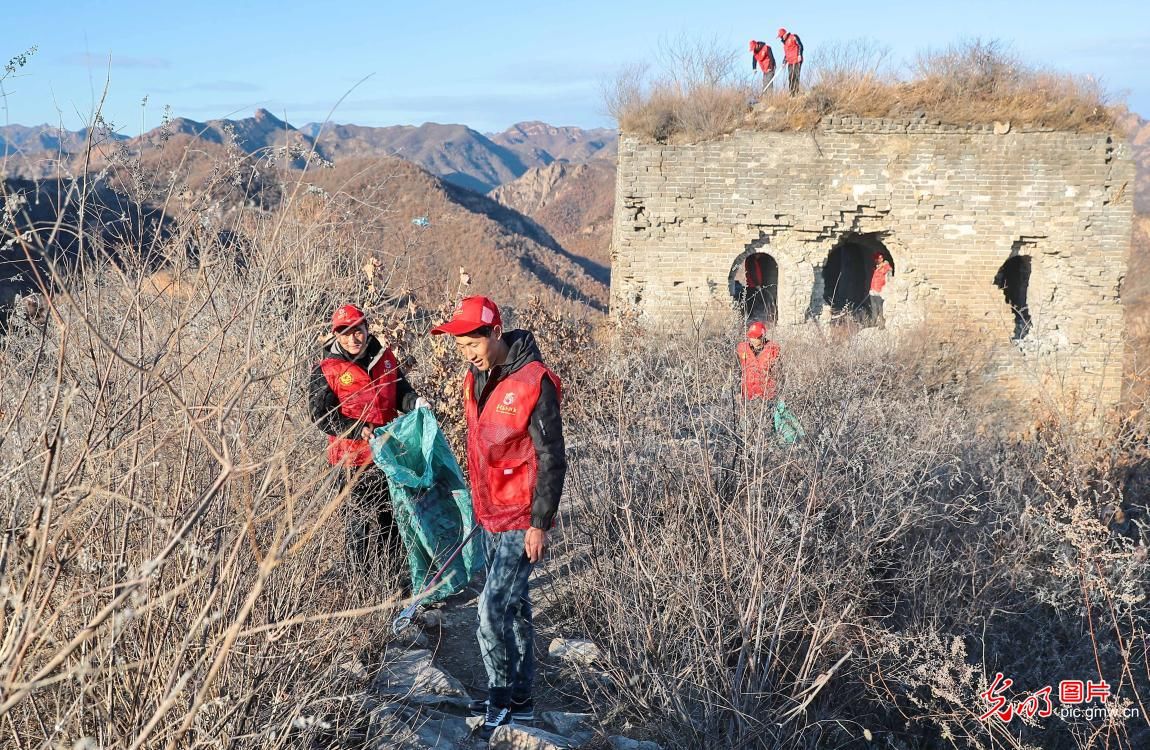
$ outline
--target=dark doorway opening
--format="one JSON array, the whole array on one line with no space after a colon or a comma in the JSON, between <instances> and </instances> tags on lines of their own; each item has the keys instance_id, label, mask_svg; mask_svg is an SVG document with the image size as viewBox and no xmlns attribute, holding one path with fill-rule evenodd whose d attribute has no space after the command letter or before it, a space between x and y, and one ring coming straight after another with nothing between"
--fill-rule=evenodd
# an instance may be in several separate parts
<instances>
[{"instance_id":1,"label":"dark doorway opening","mask_svg":"<svg viewBox=\"0 0 1150 750\"><path fill-rule=\"evenodd\" d=\"M1027 300L1029 282L1032 268L1031 257L1023 255L1017 255L1008 259L999 269L993 283L1003 291L1004 297L1014 316L1014 330L1011 340L1020 341L1026 337L1032 327L1032 319Z\"/></svg>"},{"instance_id":2,"label":"dark doorway opening","mask_svg":"<svg viewBox=\"0 0 1150 750\"><path fill-rule=\"evenodd\" d=\"M885 261L888 266L883 275L894 275L894 263L891 254L876 235L852 234L845 235L830 251L823 269L823 299L838 320L849 318L862 325L879 325L882 320L882 282L874 277L876 269Z\"/></svg>"},{"instance_id":3,"label":"dark doorway opening","mask_svg":"<svg viewBox=\"0 0 1150 750\"><path fill-rule=\"evenodd\" d=\"M744 272L747 280L744 304L744 314L748 321L760 321L773 324L777 319L777 301L779 268L774 258L766 253L756 252L748 256L744 261Z\"/></svg>"},{"instance_id":4,"label":"dark doorway opening","mask_svg":"<svg viewBox=\"0 0 1150 750\"><path fill-rule=\"evenodd\" d=\"M777 262L771 255L761 252L752 252L746 256L732 268L730 289L733 297L740 308L746 321L759 321L770 324L777 322L779 268Z\"/></svg>"}]
</instances>

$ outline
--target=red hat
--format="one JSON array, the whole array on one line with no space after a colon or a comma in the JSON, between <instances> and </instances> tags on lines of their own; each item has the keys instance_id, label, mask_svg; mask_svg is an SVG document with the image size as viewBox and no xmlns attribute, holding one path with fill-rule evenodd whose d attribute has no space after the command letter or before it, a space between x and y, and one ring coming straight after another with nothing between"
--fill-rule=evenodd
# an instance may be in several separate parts
<instances>
[{"instance_id":1,"label":"red hat","mask_svg":"<svg viewBox=\"0 0 1150 750\"><path fill-rule=\"evenodd\" d=\"M764 323L757 321L750 323L745 334L749 338L762 338L766 333L767 329Z\"/></svg>"},{"instance_id":2,"label":"red hat","mask_svg":"<svg viewBox=\"0 0 1150 750\"><path fill-rule=\"evenodd\" d=\"M786 37L787 32L785 28L779 28L778 33L778 38L782 39Z\"/></svg>"},{"instance_id":3,"label":"red hat","mask_svg":"<svg viewBox=\"0 0 1150 750\"><path fill-rule=\"evenodd\" d=\"M456 336L468 334L481 327L502 325L501 315L495 303L487 297L479 296L471 296L463 299L456 308L450 320L432 329L431 335L448 334Z\"/></svg>"},{"instance_id":4,"label":"red hat","mask_svg":"<svg viewBox=\"0 0 1150 750\"><path fill-rule=\"evenodd\" d=\"M349 328L353 328L365 322L366 322L366 315L360 308L352 304L348 304L342 306L335 310L332 317L332 328L333 332L340 332Z\"/></svg>"}]
</instances>

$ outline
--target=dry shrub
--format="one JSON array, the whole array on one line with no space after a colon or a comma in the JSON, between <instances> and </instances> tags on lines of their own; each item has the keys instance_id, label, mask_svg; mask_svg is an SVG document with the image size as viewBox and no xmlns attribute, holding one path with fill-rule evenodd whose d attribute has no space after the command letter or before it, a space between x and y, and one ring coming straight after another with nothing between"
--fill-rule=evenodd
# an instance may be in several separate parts
<instances>
[{"instance_id":1,"label":"dry shrub","mask_svg":"<svg viewBox=\"0 0 1150 750\"><path fill-rule=\"evenodd\" d=\"M1002 42L975 40L952 45L940 51L921 55L913 66L913 78L899 87L901 112L921 111L949 123L991 123L997 120L1061 130L1080 131L1105 131L1115 127L1116 113L1108 104L1106 96L1097 80L1030 66L1008 51Z\"/></svg>"},{"instance_id":2,"label":"dry shrub","mask_svg":"<svg viewBox=\"0 0 1150 750\"><path fill-rule=\"evenodd\" d=\"M571 435L570 524L563 530L572 561L554 595L564 634L585 633L606 651L603 678L587 680L602 720L638 722L670 747L798 748L865 746L865 736L886 747L1134 748L1147 743L1147 634L1145 497L1128 488L1133 443L1146 438L1145 424L1100 438L1065 427L1022 443L984 425L982 372L960 375L969 359L962 349L887 346L853 338L839 345L801 332L781 335L786 361L785 397L808 433L794 448L776 444L767 411L736 402L732 340L654 341L624 338L608 349L582 388L593 397L566 406ZM1064 679L1107 679L1120 699L1141 710L1143 718L1114 722L1090 743L1099 726L1083 720L997 723L979 719L987 706L979 696L998 670L1015 680L1012 700Z\"/></svg>"},{"instance_id":3,"label":"dry shrub","mask_svg":"<svg viewBox=\"0 0 1150 750\"><path fill-rule=\"evenodd\" d=\"M67 274L57 272L46 317L18 316L0 345L4 537L0 540L0 746L71 746L84 738L98 747L165 747L215 745L268 748L389 741L401 732L364 691L366 686L341 664L358 659L372 669L380 664L399 582L347 570L344 548L345 493L324 460L324 438L310 422L305 382L333 306L355 300L377 313L403 314L360 268L371 251L354 244L342 254L324 251L347 237L339 222L307 223L307 212L225 209L193 200L186 212L170 216L172 231L153 246L116 247L115 261L96 251L76 257ZM207 229L223 214L244 235ZM153 259L169 259L158 274Z\"/></svg>"},{"instance_id":4,"label":"dry shrub","mask_svg":"<svg viewBox=\"0 0 1150 750\"><path fill-rule=\"evenodd\" d=\"M1000 121L1028 127L1085 132L1113 130L1119 113L1097 80L1028 65L999 41L965 40L940 50L921 53L903 72L888 63L889 50L866 39L807 48L803 69L805 89L795 97L778 87L758 102L751 117L722 117L709 119L707 128L689 132L677 113L695 106L682 98L698 97L700 111L709 98L727 95L732 106L740 89L746 102L751 87L723 78L723 85L695 90L673 76L645 87L632 69L624 80L627 96L619 98L609 108L623 132L662 141L672 138L701 139L728 133L748 122L755 129L777 131L810 130L827 115L850 115L867 118L923 118L955 126L987 125ZM785 77L785 66L780 65L780 77Z\"/></svg>"},{"instance_id":5,"label":"dry shrub","mask_svg":"<svg viewBox=\"0 0 1150 750\"><path fill-rule=\"evenodd\" d=\"M624 132L640 134L662 142L673 137L684 140L703 140L733 131L745 121L752 90L749 80L736 64L742 57L721 49L717 41L693 42L684 37L661 46L654 67L657 72L652 75L650 68L634 66L624 69L604 93L608 110Z\"/></svg>"}]
</instances>

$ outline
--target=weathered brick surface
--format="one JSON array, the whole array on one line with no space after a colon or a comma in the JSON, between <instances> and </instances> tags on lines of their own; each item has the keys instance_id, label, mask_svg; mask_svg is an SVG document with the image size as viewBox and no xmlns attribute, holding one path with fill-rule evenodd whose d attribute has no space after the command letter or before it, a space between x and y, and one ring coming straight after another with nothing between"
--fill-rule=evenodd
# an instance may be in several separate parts
<instances>
[{"instance_id":1,"label":"weathered brick surface","mask_svg":"<svg viewBox=\"0 0 1150 750\"><path fill-rule=\"evenodd\" d=\"M620 145L613 245L612 312L634 311L651 326L679 326L731 310L729 284L748 252L767 252L779 263L779 324L796 324L822 315L822 268L832 247L851 232L879 239L894 257L896 273L884 296L888 326L906 327L943 313L961 313L985 324L987 334L1009 342L1014 318L993 278L1013 254L1030 255L1032 271L1028 299L1035 327L1001 364L1006 370L1033 367L1103 404L1115 403L1119 395L1124 334L1120 294L1132 224L1133 160L1124 139L1101 134L1014 130L996 135L992 126L963 129L925 121L870 121L836 116L807 134L742 131L715 141L689 145L659 145L624 136Z\"/></svg>"}]
</instances>

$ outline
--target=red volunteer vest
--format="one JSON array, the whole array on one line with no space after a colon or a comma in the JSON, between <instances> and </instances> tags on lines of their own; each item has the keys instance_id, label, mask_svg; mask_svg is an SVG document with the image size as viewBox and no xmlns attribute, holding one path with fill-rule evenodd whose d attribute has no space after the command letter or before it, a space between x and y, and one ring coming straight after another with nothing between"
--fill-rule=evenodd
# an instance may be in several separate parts
<instances>
[{"instance_id":1,"label":"red volunteer vest","mask_svg":"<svg viewBox=\"0 0 1150 750\"><path fill-rule=\"evenodd\" d=\"M753 44L751 48L753 57L762 72L769 75L775 71L776 65L774 56L771 47L764 43L756 50Z\"/></svg>"},{"instance_id":2,"label":"red volunteer vest","mask_svg":"<svg viewBox=\"0 0 1150 750\"><path fill-rule=\"evenodd\" d=\"M874 293L881 293L887 282L887 275L892 270L890 265L885 259L877 264L872 274L872 278L870 287L870 291Z\"/></svg>"},{"instance_id":3,"label":"red volunteer vest","mask_svg":"<svg viewBox=\"0 0 1150 750\"><path fill-rule=\"evenodd\" d=\"M339 401L341 414L351 419L363 421L367 427L378 427L386 424L397 417L396 402L397 360L389 348L385 347L367 369L358 364L340 358L326 358L319 364L328 384ZM333 465L344 463L356 466L371 464L373 459L368 441L362 439L342 438L329 435L328 460Z\"/></svg>"},{"instance_id":4,"label":"red volunteer vest","mask_svg":"<svg viewBox=\"0 0 1150 750\"><path fill-rule=\"evenodd\" d=\"M464 380L464 402L467 425L467 453L473 504L477 520L484 529L493 532L526 529L531 526L531 513L538 468L537 456L528 430L530 417L540 395L542 379L547 376L561 395L561 380L539 361L529 363L494 385L480 414L474 396L474 374L469 368Z\"/></svg>"},{"instance_id":5,"label":"red volunteer vest","mask_svg":"<svg viewBox=\"0 0 1150 750\"><path fill-rule=\"evenodd\" d=\"M792 65L802 62L801 48L798 36L789 32L783 40L784 56L785 64Z\"/></svg>"},{"instance_id":6,"label":"red volunteer vest","mask_svg":"<svg viewBox=\"0 0 1150 750\"><path fill-rule=\"evenodd\" d=\"M771 399L776 398L777 384L771 370L780 353L778 343L771 341L765 342L762 350L757 356L748 342L744 341L737 344L737 353L742 369L742 394L744 399L751 400L760 398Z\"/></svg>"}]
</instances>

